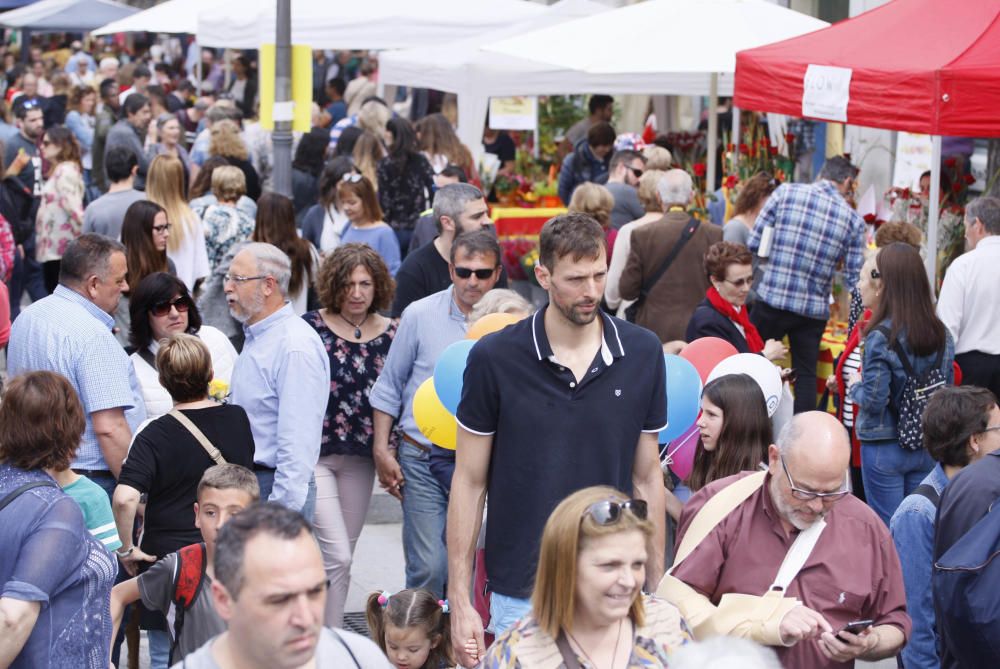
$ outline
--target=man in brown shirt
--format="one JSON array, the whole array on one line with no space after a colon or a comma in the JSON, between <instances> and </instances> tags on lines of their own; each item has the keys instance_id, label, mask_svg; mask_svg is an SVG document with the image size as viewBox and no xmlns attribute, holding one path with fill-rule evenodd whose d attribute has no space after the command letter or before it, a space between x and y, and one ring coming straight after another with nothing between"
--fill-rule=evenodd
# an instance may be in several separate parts
<instances>
[{"instance_id":1,"label":"man in brown shirt","mask_svg":"<svg viewBox=\"0 0 1000 669\"><path fill-rule=\"evenodd\" d=\"M650 290L636 317L636 323L653 331L665 342L684 339L688 323L697 306L705 296L709 283L703 263L708 248L714 243L723 240L721 227L703 221L663 275ZM692 197L692 180L685 170L673 169L668 171L658 184L659 194L666 212L663 218L633 231L629 256L619 283L620 294L624 299L633 300L639 297L644 281L655 275L677 243L692 217L686 212Z\"/></svg>"},{"instance_id":2,"label":"man in brown shirt","mask_svg":"<svg viewBox=\"0 0 1000 669\"><path fill-rule=\"evenodd\" d=\"M661 584L658 592L672 600L695 629L696 637L715 633L746 637L763 644L775 646L784 668L850 668L856 658L872 661L894 656L909 637L911 622L905 611L905 593L899 561L888 530L869 507L846 491L850 448L847 432L833 416L820 412L808 412L796 415L769 450L768 472L759 488L718 523ZM811 552L781 597L765 597L797 535L823 519L826 524ZM753 473L747 472L713 482L695 494L684 508L679 524L678 545L682 542L696 513L719 491ZM850 621L873 619L873 626L857 635L839 631ZM719 606L724 594L743 594L738 607Z\"/></svg>"}]
</instances>

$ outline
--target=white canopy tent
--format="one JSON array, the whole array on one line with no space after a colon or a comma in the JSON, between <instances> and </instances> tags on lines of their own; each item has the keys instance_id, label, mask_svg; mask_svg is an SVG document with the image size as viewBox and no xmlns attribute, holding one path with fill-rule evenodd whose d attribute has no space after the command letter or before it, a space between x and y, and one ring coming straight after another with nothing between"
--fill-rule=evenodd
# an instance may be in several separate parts
<instances>
[{"instance_id":1,"label":"white canopy tent","mask_svg":"<svg viewBox=\"0 0 1000 669\"><path fill-rule=\"evenodd\" d=\"M827 27L827 22L760 0L650 0L637 4L535 30L484 45L484 50L504 55L546 63L555 68L573 68L592 75L601 75L636 87L616 92L691 94L692 83L698 82L696 94L711 96L710 108L715 110L717 94L731 94L736 52L804 34ZM716 114L709 114L708 183L714 183L717 134ZM688 83L681 91L673 85L679 82ZM614 92L609 89L591 88L595 92ZM635 36L626 42L621 38L628 35ZM740 115L733 113L735 126Z\"/></svg>"},{"instance_id":2,"label":"white canopy tent","mask_svg":"<svg viewBox=\"0 0 1000 669\"><path fill-rule=\"evenodd\" d=\"M147 32L173 34L194 34L197 29L197 12L223 4L218 0L167 0L162 3L123 19L114 21L92 31L91 34L96 36L132 32Z\"/></svg>"},{"instance_id":3,"label":"white canopy tent","mask_svg":"<svg viewBox=\"0 0 1000 669\"><path fill-rule=\"evenodd\" d=\"M292 0L292 43L307 45L315 49L395 49L457 40L539 16L546 10L544 6L524 0L492 0L485 2L462 0L370 0L332 4L319 0ZM216 47L257 48L262 44L275 42L275 3L271 0L232 0L222 5L198 12L196 37L200 45Z\"/></svg>"},{"instance_id":4,"label":"white canopy tent","mask_svg":"<svg viewBox=\"0 0 1000 669\"><path fill-rule=\"evenodd\" d=\"M41 0L32 4L4 13L0 17L0 25L7 27L28 30L35 32L87 32L111 21L120 19L138 12L137 8L109 0Z\"/></svg>"}]
</instances>

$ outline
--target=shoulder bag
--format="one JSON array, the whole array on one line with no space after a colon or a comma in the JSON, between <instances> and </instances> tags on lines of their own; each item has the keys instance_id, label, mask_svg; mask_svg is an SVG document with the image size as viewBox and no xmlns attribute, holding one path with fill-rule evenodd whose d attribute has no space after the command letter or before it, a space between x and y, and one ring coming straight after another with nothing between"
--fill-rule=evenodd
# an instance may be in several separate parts
<instances>
[{"instance_id":1,"label":"shoulder bag","mask_svg":"<svg viewBox=\"0 0 1000 669\"><path fill-rule=\"evenodd\" d=\"M639 311L651 290L664 275L685 245L693 236L700 225L700 221L691 216L680 237L657 271L642 284L638 298L625 310L625 317L627 321L635 323Z\"/></svg>"},{"instance_id":2,"label":"shoulder bag","mask_svg":"<svg viewBox=\"0 0 1000 669\"><path fill-rule=\"evenodd\" d=\"M168 413L192 434L201 445L213 461L217 464L224 464L227 462L220 452L194 423L177 409L172 409Z\"/></svg>"}]
</instances>

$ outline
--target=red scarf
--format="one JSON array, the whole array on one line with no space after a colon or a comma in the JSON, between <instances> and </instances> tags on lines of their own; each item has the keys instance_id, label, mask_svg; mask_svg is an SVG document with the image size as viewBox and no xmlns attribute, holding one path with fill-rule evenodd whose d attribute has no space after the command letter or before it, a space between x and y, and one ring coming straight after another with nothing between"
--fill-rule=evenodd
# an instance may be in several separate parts
<instances>
[{"instance_id":1,"label":"red scarf","mask_svg":"<svg viewBox=\"0 0 1000 669\"><path fill-rule=\"evenodd\" d=\"M750 352L759 353L763 351L764 343L757 329L749 319L748 310L745 306L738 311L733 305L721 296L714 286L710 286L706 293L706 297L714 308L742 328L745 334L745 338Z\"/></svg>"}]
</instances>

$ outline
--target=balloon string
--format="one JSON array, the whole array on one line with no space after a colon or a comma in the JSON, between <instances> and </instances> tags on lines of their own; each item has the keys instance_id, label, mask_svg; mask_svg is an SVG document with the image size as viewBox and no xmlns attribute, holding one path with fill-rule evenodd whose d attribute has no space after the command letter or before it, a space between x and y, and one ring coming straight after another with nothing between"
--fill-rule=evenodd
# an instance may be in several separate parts
<instances>
[{"instance_id":1,"label":"balloon string","mask_svg":"<svg viewBox=\"0 0 1000 669\"><path fill-rule=\"evenodd\" d=\"M672 450L666 453L666 457L668 462L672 462L672 456L676 453L688 443L694 437L700 433L697 431L692 432L686 437ZM669 447L669 443L664 450L665 452Z\"/></svg>"}]
</instances>

